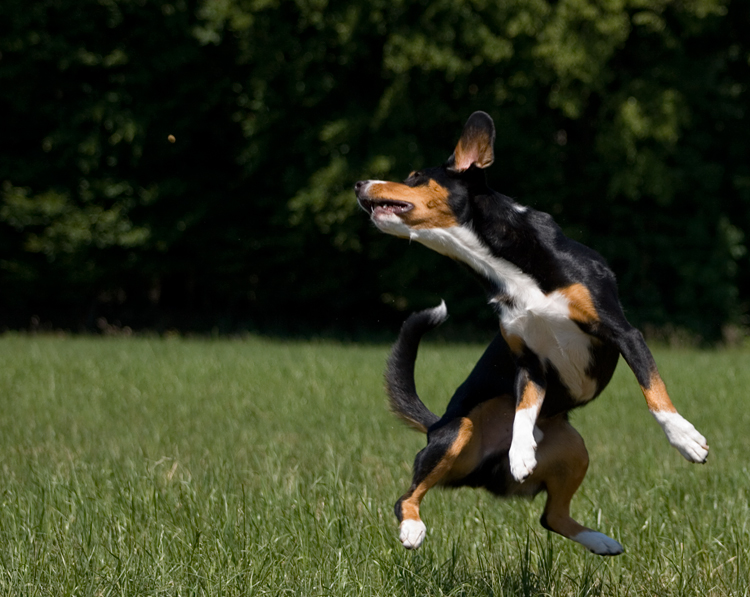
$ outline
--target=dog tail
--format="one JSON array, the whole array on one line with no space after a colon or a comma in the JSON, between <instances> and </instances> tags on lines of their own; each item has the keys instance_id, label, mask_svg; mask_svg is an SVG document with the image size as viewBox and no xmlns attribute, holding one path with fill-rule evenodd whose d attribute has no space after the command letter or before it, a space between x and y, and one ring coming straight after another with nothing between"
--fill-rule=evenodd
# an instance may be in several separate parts
<instances>
[{"instance_id":1,"label":"dog tail","mask_svg":"<svg viewBox=\"0 0 750 597\"><path fill-rule=\"evenodd\" d=\"M414 377L415 365L420 340L425 333L443 323L449 317L444 300L438 307L424 310L411 314L404 323L387 361L385 376L386 390L389 397L391 410L413 428L425 433L439 418L426 407L417 394Z\"/></svg>"}]
</instances>

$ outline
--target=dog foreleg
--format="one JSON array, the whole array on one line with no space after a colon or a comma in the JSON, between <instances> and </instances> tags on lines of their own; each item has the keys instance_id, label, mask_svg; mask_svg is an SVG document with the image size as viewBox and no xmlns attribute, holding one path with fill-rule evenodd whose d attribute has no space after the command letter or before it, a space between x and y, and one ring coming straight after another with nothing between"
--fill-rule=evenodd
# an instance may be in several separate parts
<instances>
[{"instance_id":1,"label":"dog foreleg","mask_svg":"<svg viewBox=\"0 0 750 597\"><path fill-rule=\"evenodd\" d=\"M539 375L533 377L529 369L520 368L517 375L516 386L517 403L515 413L509 457L510 470L513 478L520 482L524 481L534 470L537 464L536 455L537 443L541 441L542 433L536 426L536 421L544 399L546 385Z\"/></svg>"},{"instance_id":2,"label":"dog foreleg","mask_svg":"<svg viewBox=\"0 0 750 597\"><path fill-rule=\"evenodd\" d=\"M621 353L638 380L650 411L662 428L670 443L689 461L703 464L707 458L709 449L705 437L695 429L693 425L678 413L667 392L666 387L659 373L652 355L639 331L631 327L627 332L617 336L617 343Z\"/></svg>"}]
</instances>

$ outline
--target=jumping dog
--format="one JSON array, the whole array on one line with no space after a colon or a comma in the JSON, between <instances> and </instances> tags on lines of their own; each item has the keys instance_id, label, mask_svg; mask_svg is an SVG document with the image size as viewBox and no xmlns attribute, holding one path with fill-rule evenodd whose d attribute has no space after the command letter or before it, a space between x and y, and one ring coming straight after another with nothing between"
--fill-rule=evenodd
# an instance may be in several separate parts
<instances>
[{"instance_id":1,"label":"jumping dog","mask_svg":"<svg viewBox=\"0 0 750 597\"><path fill-rule=\"evenodd\" d=\"M425 493L436 484L482 486L499 495L532 495L545 489L548 496L541 524L601 555L621 554L622 546L610 537L580 525L569 516L570 500L584 478L589 459L582 438L568 422L566 413L595 399L609 383L621 354L637 378L649 409L671 442L688 461L704 463L708 454L706 439L674 408L652 356L640 332L629 324L620 305L614 274L597 252L565 236L550 215L522 205L488 187L484 170L494 162L495 125L487 113L474 112L467 121L454 152L443 165L411 173L403 183L370 180L357 182L354 189L359 203L380 231L415 241L472 268L486 284L490 303L499 315L500 330L464 384L458 388L442 418L432 414L418 399L413 382L413 364L420 335L445 317L444 306L415 315L406 322L389 361L387 384L394 411L417 429L427 433L428 445L416 458L411 488L395 505L402 545L413 550L421 545L427 530L418 513Z\"/></svg>"}]
</instances>

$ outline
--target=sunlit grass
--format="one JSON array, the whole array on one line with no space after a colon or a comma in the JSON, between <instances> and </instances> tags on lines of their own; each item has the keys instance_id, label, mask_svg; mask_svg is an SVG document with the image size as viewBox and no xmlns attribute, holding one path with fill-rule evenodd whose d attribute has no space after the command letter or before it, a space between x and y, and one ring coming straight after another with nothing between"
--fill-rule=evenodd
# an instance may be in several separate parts
<instances>
[{"instance_id":1,"label":"sunlit grass","mask_svg":"<svg viewBox=\"0 0 750 597\"><path fill-rule=\"evenodd\" d=\"M676 406L709 438L711 453L707 466L689 465L668 443L648 413L634 378L622 362L606 395L572 417L592 455L589 473L572 506L579 521L616 537L627 549L619 558L601 559L538 526L542 500L501 502L477 490L431 491L422 508L429 535L421 551L405 552L398 542L392 505L409 484L412 459L425 440L388 414L382 389L382 372L387 346L292 343L255 338L228 340L57 338L0 336L0 447L1 453L0 594L18 595L749 595L750 522L748 461L750 420L745 395L750 382L746 352L655 351ZM426 345L420 355L417 384L426 402L438 412L481 353L482 346Z\"/></svg>"}]
</instances>

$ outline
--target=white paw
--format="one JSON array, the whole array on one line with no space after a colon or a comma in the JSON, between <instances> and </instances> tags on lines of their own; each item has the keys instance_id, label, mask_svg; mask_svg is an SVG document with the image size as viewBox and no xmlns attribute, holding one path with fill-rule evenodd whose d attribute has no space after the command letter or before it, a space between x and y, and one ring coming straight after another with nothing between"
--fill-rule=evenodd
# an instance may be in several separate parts
<instances>
[{"instance_id":1,"label":"white paw","mask_svg":"<svg viewBox=\"0 0 750 597\"><path fill-rule=\"evenodd\" d=\"M416 549L420 547L426 535L426 525L420 520L403 520L400 525L400 534L399 538L403 546L407 549Z\"/></svg>"},{"instance_id":2,"label":"white paw","mask_svg":"<svg viewBox=\"0 0 750 597\"><path fill-rule=\"evenodd\" d=\"M675 447L687 460L697 463L704 463L707 458L709 449L705 437L700 434L691 423L675 412L657 412L653 415L662 427L671 445Z\"/></svg>"},{"instance_id":3,"label":"white paw","mask_svg":"<svg viewBox=\"0 0 750 597\"><path fill-rule=\"evenodd\" d=\"M531 438L531 441L513 441L509 451L509 461L511 474L516 481L522 482L531 475L537 464L535 455L536 443Z\"/></svg>"},{"instance_id":4,"label":"white paw","mask_svg":"<svg viewBox=\"0 0 750 597\"><path fill-rule=\"evenodd\" d=\"M595 554L606 556L617 555L622 554L624 550L621 544L617 541L599 532L593 531L584 531L571 538L585 547Z\"/></svg>"}]
</instances>

